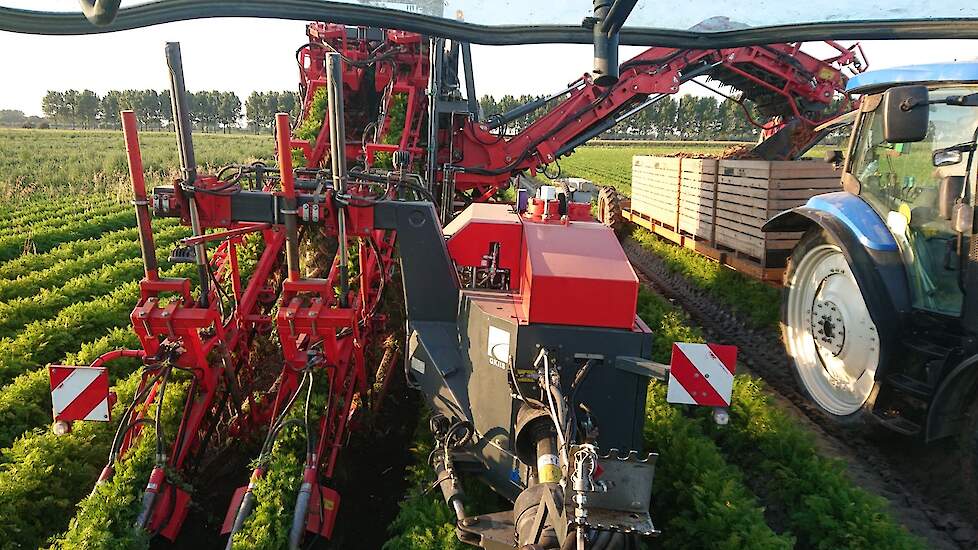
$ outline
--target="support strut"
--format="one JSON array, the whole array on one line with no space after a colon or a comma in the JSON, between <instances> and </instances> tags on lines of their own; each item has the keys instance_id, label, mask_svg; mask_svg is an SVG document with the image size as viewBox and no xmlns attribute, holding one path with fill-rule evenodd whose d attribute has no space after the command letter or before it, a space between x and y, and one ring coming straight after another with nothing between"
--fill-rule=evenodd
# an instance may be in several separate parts
<instances>
[{"instance_id":1,"label":"support strut","mask_svg":"<svg viewBox=\"0 0 978 550\"><path fill-rule=\"evenodd\" d=\"M347 191L346 133L345 126L342 62L340 54L328 54L326 60L328 77L327 82L328 108L330 136L330 151L334 192L340 195L346 195ZM338 251L339 257L340 306L344 308L348 307L349 281L348 266L347 231L346 222L347 214L345 206L337 206Z\"/></svg>"}]
</instances>

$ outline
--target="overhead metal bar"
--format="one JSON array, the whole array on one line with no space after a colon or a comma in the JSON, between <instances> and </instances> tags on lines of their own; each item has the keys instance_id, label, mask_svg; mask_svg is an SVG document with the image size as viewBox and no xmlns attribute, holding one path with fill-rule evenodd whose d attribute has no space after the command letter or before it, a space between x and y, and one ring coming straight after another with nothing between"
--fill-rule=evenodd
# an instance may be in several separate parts
<instances>
[{"instance_id":1,"label":"overhead metal bar","mask_svg":"<svg viewBox=\"0 0 978 550\"><path fill-rule=\"evenodd\" d=\"M619 32L623 26L626 20L636 5L638 0L615 0L601 25L601 31L610 37Z\"/></svg>"},{"instance_id":2,"label":"overhead metal bar","mask_svg":"<svg viewBox=\"0 0 978 550\"><path fill-rule=\"evenodd\" d=\"M225 17L264 18L307 21L326 21L349 25L363 25L397 29L482 45L506 45L552 43L593 44L593 30L570 25L514 26L488 26L375 7L317 0L165 0L120 9L114 22L104 26L93 26L82 13L46 12L0 7L0 30L41 35L80 35L120 31L185 20ZM699 32L664 29L641 29L622 27L619 42L623 45L656 45L680 48L722 48L793 41L907 39L978 39L978 20L965 18L890 21L856 21L809 23L717 32Z\"/></svg>"}]
</instances>

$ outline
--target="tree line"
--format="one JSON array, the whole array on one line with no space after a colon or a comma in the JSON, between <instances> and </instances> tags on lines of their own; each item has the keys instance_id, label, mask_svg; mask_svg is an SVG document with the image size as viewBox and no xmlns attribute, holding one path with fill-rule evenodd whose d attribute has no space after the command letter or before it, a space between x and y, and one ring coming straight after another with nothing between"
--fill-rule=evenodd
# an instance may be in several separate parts
<instances>
[{"instance_id":1,"label":"tree line","mask_svg":"<svg viewBox=\"0 0 978 550\"><path fill-rule=\"evenodd\" d=\"M170 90L110 90L101 96L88 89L60 91L48 90L42 100L42 110L46 118L56 125L73 128L121 128L120 111L131 110L136 112L143 129L172 129L173 119ZM234 128L241 128L242 122L255 133L270 129L274 121L274 113L282 111L289 112L295 117L301 105L296 94L290 91L252 92L244 104L233 91L208 91L188 92L188 105L192 122L198 130L206 132L213 131L229 132Z\"/></svg>"},{"instance_id":2,"label":"tree line","mask_svg":"<svg viewBox=\"0 0 978 550\"><path fill-rule=\"evenodd\" d=\"M725 140L754 141L760 130L750 122L746 112L756 121L763 121L749 101L742 105L731 99L720 100L711 96L682 95L665 97L635 114L601 136L614 139L679 140ZM169 90L112 90L101 96L89 90L52 91L47 92L42 101L42 111L53 124L75 128L120 128L119 111L130 109L136 112L145 129L167 129L172 127L172 111ZM198 130L228 132L243 125L256 133L273 130L275 112L289 112L295 120L300 114L301 100L294 91L253 91L243 103L234 92L214 91L188 92L192 121ZM505 95L498 99L487 95L480 99L482 114L486 118L501 114L541 97ZM521 131L557 104L551 101L547 106L508 124L505 131L512 134Z\"/></svg>"},{"instance_id":3,"label":"tree line","mask_svg":"<svg viewBox=\"0 0 978 550\"><path fill-rule=\"evenodd\" d=\"M721 140L754 141L759 133L759 129L751 124L745 113L745 108L756 121L763 121L748 101L743 106L730 98L719 101L716 97L706 96L683 95L665 97L635 114L604 134L603 138L620 139L672 140ZM485 118L504 113L544 96L524 95L520 96L504 95L499 99L486 95L479 100ZM509 124L506 130L510 133L519 132L549 111L543 108ZM549 103L548 107L552 107L557 101Z\"/></svg>"}]
</instances>

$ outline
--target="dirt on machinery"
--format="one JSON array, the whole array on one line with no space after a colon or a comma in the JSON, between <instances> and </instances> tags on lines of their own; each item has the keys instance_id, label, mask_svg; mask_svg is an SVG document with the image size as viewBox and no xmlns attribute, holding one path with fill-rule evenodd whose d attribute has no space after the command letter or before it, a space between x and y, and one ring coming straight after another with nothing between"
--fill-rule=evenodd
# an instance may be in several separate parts
<instances>
[{"instance_id":1,"label":"dirt on machinery","mask_svg":"<svg viewBox=\"0 0 978 550\"><path fill-rule=\"evenodd\" d=\"M729 160L746 160L759 159L754 150L754 146L745 144L739 144L728 147L718 153L688 152L683 151L661 155L666 157L681 158L710 159Z\"/></svg>"},{"instance_id":2,"label":"dirt on machinery","mask_svg":"<svg viewBox=\"0 0 978 550\"><path fill-rule=\"evenodd\" d=\"M623 241L623 246L643 285L682 308L711 341L739 346L739 367L764 379L778 405L812 433L821 454L845 462L849 479L860 487L887 500L894 517L911 532L925 540L931 549L978 548L978 537L975 502L963 496L963 481L956 473L961 472L961 455L954 440L928 445L870 424L841 424L827 417L798 390L779 334L769 329L756 329L679 274L669 270L659 257L630 238ZM776 518L785 511L770 510L765 513Z\"/></svg>"}]
</instances>

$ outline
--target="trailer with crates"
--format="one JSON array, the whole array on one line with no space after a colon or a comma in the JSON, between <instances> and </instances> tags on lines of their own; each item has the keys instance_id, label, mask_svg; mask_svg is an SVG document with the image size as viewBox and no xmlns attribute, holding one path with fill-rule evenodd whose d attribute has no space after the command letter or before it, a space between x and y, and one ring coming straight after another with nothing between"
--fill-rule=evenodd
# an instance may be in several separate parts
<instances>
[{"instance_id":1,"label":"trailer with crates","mask_svg":"<svg viewBox=\"0 0 978 550\"><path fill-rule=\"evenodd\" d=\"M632 164L632 196L621 204L622 217L684 247L689 248L758 279L773 283L780 283L789 254L802 235L799 231L763 232L762 226L778 213L804 204L813 196L841 189L840 174L832 164L814 160L789 160L783 161L647 156L634 156Z\"/></svg>"}]
</instances>

